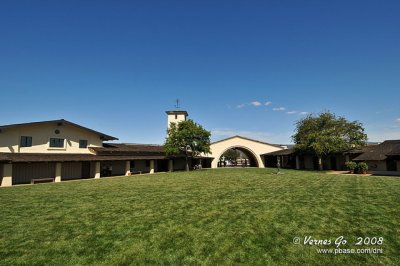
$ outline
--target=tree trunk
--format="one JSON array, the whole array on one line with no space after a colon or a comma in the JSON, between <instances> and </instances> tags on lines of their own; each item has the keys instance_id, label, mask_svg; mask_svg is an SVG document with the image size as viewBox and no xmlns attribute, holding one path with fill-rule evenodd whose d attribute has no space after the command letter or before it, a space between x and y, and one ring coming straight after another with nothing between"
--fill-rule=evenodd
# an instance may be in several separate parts
<instances>
[{"instance_id":1,"label":"tree trunk","mask_svg":"<svg viewBox=\"0 0 400 266\"><path fill-rule=\"evenodd\" d=\"M318 159L318 166L320 171L323 170L322 159L323 158L319 156Z\"/></svg>"}]
</instances>

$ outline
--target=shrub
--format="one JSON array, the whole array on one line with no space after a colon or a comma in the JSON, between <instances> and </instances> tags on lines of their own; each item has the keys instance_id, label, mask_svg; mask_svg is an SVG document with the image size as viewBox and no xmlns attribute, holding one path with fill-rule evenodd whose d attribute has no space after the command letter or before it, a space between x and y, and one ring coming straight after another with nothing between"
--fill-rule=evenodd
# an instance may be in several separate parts
<instances>
[{"instance_id":1,"label":"shrub","mask_svg":"<svg viewBox=\"0 0 400 266\"><path fill-rule=\"evenodd\" d=\"M357 164L357 168L356 168L358 173L362 173L363 174L367 173L368 169L368 165L364 162L361 162Z\"/></svg>"},{"instance_id":2,"label":"shrub","mask_svg":"<svg viewBox=\"0 0 400 266\"><path fill-rule=\"evenodd\" d=\"M357 167L357 164L356 163L352 161L349 161L345 163L346 166L348 170L352 173L354 173L354 171Z\"/></svg>"}]
</instances>

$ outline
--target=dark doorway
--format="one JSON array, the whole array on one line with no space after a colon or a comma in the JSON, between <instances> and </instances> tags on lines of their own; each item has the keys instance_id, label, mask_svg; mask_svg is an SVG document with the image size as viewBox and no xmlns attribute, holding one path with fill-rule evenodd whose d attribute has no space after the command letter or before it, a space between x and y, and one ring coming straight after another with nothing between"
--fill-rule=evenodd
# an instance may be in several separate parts
<instances>
[{"instance_id":1,"label":"dark doorway","mask_svg":"<svg viewBox=\"0 0 400 266\"><path fill-rule=\"evenodd\" d=\"M203 158L202 161L202 168L211 168L211 165L212 159L208 158Z\"/></svg>"},{"instance_id":2,"label":"dark doorway","mask_svg":"<svg viewBox=\"0 0 400 266\"><path fill-rule=\"evenodd\" d=\"M296 157L292 155L288 155L290 156L287 156L287 164L285 166L286 168L291 169L296 169Z\"/></svg>"},{"instance_id":3,"label":"dark doorway","mask_svg":"<svg viewBox=\"0 0 400 266\"><path fill-rule=\"evenodd\" d=\"M314 156L313 159L313 166L314 170L319 170L319 161L318 157Z\"/></svg>"},{"instance_id":4,"label":"dark doorway","mask_svg":"<svg viewBox=\"0 0 400 266\"><path fill-rule=\"evenodd\" d=\"M81 177L82 178L90 178L90 162L82 162Z\"/></svg>"},{"instance_id":5,"label":"dark doorway","mask_svg":"<svg viewBox=\"0 0 400 266\"><path fill-rule=\"evenodd\" d=\"M296 169L296 157L291 155L274 156L268 155L270 156L266 155L264 157L264 161L265 167L272 167L276 168L277 167L277 163L278 157L280 158L281 168L292 169Z\"/></svg>"},{"instance_id":6,"label":"dark doorway","mask_svg":"<svg viewBox=\"0 0 400 266\"><path fill-rule=\"evenodd\" d=\"M331 170L337 170L337 161L336 157L332 157L331 156L330 161Z\"/></svg>"},{"instance_id":7,"label":"dark doorway","mask_svg":"<svg viewBox=\"0 0 400 266\"><path fill-rule=\"evenodd\" d=\"M168 172L168 160L157 160L157 172Z\"/></svg>"},{"instance_id":8,"label":"dark doorway","mask_svg":"<svg viewBox=\"0 0 400 266\"><path fill-rule=\"evenodd\" d=\"M264 162L266 167L271 167L276 168L277 164L277 156L266 155L265 157L264 155Z\"/></svg>"},{"instance_id":9,"label":"dark doorway","mask_svg":"<svg viewBox=\"0 0 400 266\"><path fill-rule=\"evenodd\" d=\"M301 169L305 169L305 160L304 156L299 156L299 168Z\"/></svg>"},{"instance_id":10,"label":"dark doorway","mask_svg":"<svg viewBox=\"0 0 400 266\"><path fill-rule=\"evenodd\" d=\"M387 171L397 171L397 162L394 160L392 160L388 159L387 161L386 159Z\"/></svg>"}]
</instances>

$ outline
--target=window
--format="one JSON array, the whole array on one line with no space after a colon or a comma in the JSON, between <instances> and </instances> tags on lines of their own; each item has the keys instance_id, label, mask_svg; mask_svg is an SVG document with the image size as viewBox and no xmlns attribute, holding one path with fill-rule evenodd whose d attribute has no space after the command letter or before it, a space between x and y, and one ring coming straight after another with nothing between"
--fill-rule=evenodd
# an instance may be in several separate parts
<instances>
[{"instance_id":1,"label":"window","mask_svg":"<svg viewBox=\"0 0 400 266\"><path fill-rule=\"evenodd\" d=\"M130 166L131 168L135 168L135 161L130 161Z\"/></svg>"},{"instance_id":2,"label":"window","mask_svg":"<svg viewBox=\"0 0 400 266\"><path fill-rule=\"evenodd\" d=\"M50 138L50 140L49 147L54 148L64 148L64 143L65 139L59 138Z\"/></svg>"},{"instance_id":3,"label":"window","mask_svg":"<svg viewBox=\"0 0 400 266\"><path fill-rule=\"evenodd\" d=\"M145 162L146 166L146 167L150 167L150 160L146 160L146 164Z\"/></svg>"},{"instance_id":4,"label":"window","mask_svg":"<svg viewBox=\"0 0 400 266\"><path fill-rule=\"evenodd\" d=\"M32 145L32 137L28 136L21 136L20 145L22 147L31 147Z\"/></svg>"},{"instance_id":5,"label":"window","mask_svg":"<svg viewBox=\"0 0 400 266\"><path fill-rule=\"evenodd\" d=\"M88 141L86 140L79 140L79 148L87 148Z\"/></svg>"}]
</instances>

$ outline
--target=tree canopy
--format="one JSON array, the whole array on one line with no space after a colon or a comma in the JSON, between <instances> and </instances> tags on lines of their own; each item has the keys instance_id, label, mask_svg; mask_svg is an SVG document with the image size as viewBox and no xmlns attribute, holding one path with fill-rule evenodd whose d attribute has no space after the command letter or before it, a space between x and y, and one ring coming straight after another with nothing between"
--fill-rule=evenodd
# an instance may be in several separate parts
<instances>
[{"instance_id":1,"label":"tree canopy","mask_svg":"<svg viewBox=\"0 0 400 266\"><path fill-rule=\"evenodd\" d=\"M197 156L203 153L209 153L211 141L210 140L211 133L203 128L202 126L196 123L192 120L188 120L177 123L171 123L167 133L166 141L164 147L165 152L170 155L184 154L186 159L186 170L189 170L188 159L191 156Z\"/></svg>"},{"instance_id":2,"label":"tree canopy","mask_svg":"<svg viewBox=\"0 0 400 266\"><path fill-rule=\"evenodd\" d=\"M367 142L367 136L364 132L363 126L360 122L356 121L351 122L344 118L328 112L324 112L316 116L310 115L300 120L296 124L296 131L292 138L295 144L295 150L306 152L311 152L315 154L320 158L329 154L344 152L353 149L361 148Z\"/></svg>"},{"instance_id":3,"label":"tree canopy","mask_svg":"<svg viewBox=\"0 0 400 266\"><path fill-rule=\"evenodd\" d=\"M222 156L225 157L226 160L232 161L236 161L240 156L241 155L239 151L235 149L230 149L226 151L225 151Z\"/></svg>"}]
</instances>

